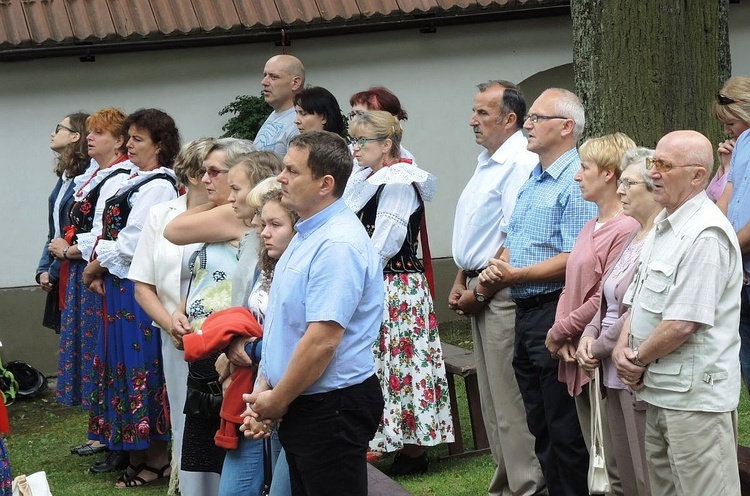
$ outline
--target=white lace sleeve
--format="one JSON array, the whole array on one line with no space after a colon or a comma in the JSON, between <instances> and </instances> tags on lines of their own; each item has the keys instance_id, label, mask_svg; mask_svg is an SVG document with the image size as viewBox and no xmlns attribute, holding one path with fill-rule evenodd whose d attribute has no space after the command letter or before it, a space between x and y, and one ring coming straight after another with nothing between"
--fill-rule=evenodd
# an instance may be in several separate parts
<instances>
[{"instance_id":1,"label":"white lace sleeve","mask_svg":"<svg viewBox=\"0 0 750 496\"><path fill-rule=\"evenodd\" d=\"M126 227L119 232L116 241L100 240L96 247L96 251L100 264L108 269L112 274L122 278L126 278L142 229L148 217L150 209L153 205L174 199L178 196L169 181L158 179L146 184L131 196L132 209L129 215Z\"/></svg>"},{"instance_id":2,"label":"white lace sleeve","mask_svg":"<svg viewBox=\"0 0 750 496\"><path fill-rule=\"evenodd\" d=\"M384 187L379 199L374 231L371 239L384 265L400 250L406 237L409 218L417 209L419 205L416 192L411 184L389 184Z\"/></svg>"}]
</instances>

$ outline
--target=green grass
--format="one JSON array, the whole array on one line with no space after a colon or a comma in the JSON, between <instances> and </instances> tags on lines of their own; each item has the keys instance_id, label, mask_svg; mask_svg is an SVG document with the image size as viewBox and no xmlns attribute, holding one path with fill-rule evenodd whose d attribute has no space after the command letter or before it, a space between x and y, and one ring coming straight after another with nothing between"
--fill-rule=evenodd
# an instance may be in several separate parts
<instances>
[{"instance_id":1,"label":"green grass","mask_svg":"<svg viewBox=\"0 0 750 496\"><path fill-rule=\"evenodd\" d=\"M54 402L54 391L48 390L42 396L30 401L19 400L9 407L13 434L7 439L7 443L14 475L46 470L52 493L56 496L94 496L119 494L114 487L116 474L104 474L96 475L88 473L88 468L102 456L80 457L69 454L69 447L84 441L88 416L81 409L61 406ZM399 483L416 496L472 496L485 493L490 479L494 471L494 465L489 455L461 459L439 460L439 456L447 455L447 445L429 448L430 468L426 475L395 478ZM440 325L442 341L469 349L472 345L467 320ZM739 411L739 432L740 444L750 445L750 398L743 387ZM473 446L463 383L457 377L456 384L464 442L468 450ZM139 496L164 495L167 491L167 484L160 484L137 489ZM375 465L384 472L391 465L392 457L387 455Z\"/></svg>"}]
</instances>

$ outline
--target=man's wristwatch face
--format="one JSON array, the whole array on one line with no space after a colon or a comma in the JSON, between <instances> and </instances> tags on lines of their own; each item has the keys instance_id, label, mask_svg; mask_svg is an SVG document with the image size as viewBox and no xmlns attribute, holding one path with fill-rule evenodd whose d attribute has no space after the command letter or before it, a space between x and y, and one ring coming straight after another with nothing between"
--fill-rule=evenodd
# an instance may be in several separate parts
<instances>
[{"instance_id":1,"label":"man's wristwatch face","mask_svg":"<svg viewBox=\"0 0 750 496\"><path fill-rule=\"evenodd\" d=\"M473 293L475 298L477 302L482 303L486 302L488 298L484 295L478 292L476 288L474 288Z\"/></svg>"}]
</instances>

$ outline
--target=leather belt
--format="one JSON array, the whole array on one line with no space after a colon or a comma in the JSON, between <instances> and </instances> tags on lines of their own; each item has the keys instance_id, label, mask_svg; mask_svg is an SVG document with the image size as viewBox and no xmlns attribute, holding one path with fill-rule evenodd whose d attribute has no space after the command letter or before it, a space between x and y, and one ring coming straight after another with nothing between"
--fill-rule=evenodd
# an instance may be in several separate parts
<instances>
[{"instance_id":1,"label":"leather belt","mask_svg":"<svg viewBox=\"0 0 750 496\"><path fill-rule=\"evenodd\" d=\"M527 298L514 298L513 300L520 309L527 310L538 307L544 304L558 300L563 289L560 289L555 291L548 293Z\"/></svg>"}]
</instances>

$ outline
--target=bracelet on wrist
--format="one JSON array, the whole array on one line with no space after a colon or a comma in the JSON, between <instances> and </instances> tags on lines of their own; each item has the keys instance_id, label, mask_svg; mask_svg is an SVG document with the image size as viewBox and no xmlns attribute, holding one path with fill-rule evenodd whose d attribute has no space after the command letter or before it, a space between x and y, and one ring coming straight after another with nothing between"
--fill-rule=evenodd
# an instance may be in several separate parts
<instances>
[{"instance_id":1,"label":"bracelet on wrist","mask_svg":"<svg viewBox=\"0 0 750 496\"><path fill-rule=\"evenodd\" d=\"M68 258L67 253L70 247L71 246L68 246L64 248L62 252L63 259L68 260Z\"/></svg>"},{"instance_id":2,"label":"bracelet on wrist","mask_svg":"<svg viewBox=\"0 0 750 496\"><path fill-rule=\"evenodd\" d=\"M639 357L638 348L634 348L633 351L634 355L633 359L630 360L633 364L638 366L641 367L645 368L649 365L640 360Z\"/></svg>"}]
</instances>

